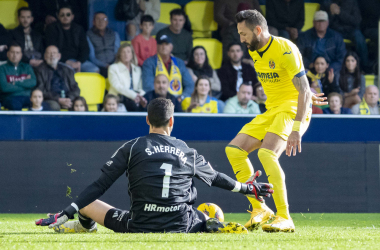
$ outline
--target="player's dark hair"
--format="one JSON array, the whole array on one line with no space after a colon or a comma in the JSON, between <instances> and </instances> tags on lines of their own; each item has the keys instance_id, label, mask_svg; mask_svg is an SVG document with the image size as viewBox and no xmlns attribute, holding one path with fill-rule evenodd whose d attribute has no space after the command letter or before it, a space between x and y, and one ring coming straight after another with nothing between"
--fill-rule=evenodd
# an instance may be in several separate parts
<instances>
[{"instance_id":1,"label":"player's dark hair","mask_svg":"<svg viewBox=\"0 0 380 250\"><path fill-rule=\"evenodd\" d=\"M150 15L143 15L141 18L140 24L142 25L144 22L148 22L152 23L153 26L155 22L154 21L153 17Z\"/></svg>"},{"instance_id":2,"label":"player's dark hair","mask_svg":"<svg viewBox=\"0 0 380 250\"><path fill-rule=\"evenodd\" d=\"M87 102L86 102L85 98L81 96L77 96L77 98L76 96L72 102L73 104L70 110L70 111L74 111L74 108L75 102L80 101L82 102L85 107L85 111L89 111L88 108Z\"/></svg>"},{"instance_id":3,"label":"player's dark hair","mask_svg":"<svg viewBox=\"0 0 380 250\"><path fill-rule=\"evenodd\" d=\"M231 47L236 46L234 45L241 46L239 47L243 50L242 44L237 42L232 42L234 43L230 43L228 46L228 50L226 51L229 51Z\"/></svg>"},{"instance_id":4,"label":"player's dark hair","mask_svg":"<svg viewBox=\"0 0 380 250\"><path fill-rule=\"evenodd\" d=\"M268 27L266 19L264 17L259 11L255 10L244 10L239 12L234 16L238 24L244 21L245 21L246 26L250 28L252 30L257 26L261 26L263 30L268 30Z\"/></svg>"},{"instance_id":5,"label":"player's dark hair","mask_svg":"<svg viewBox=\"0 0 380 250\"><path fill-rule=\"evenodd\" d=\"M149 103L147 108L148 116L149 123L154 127L158 128L161 127L166 127L168 124L170 119L173 115L174 111L174 105L170 99L162 98L156 98Z\"/></svg>"},{"instance_id":6,"label":"player's dark hair","mask_svg":"<svg viewBox=\"0 0 380 250\"><path fill-rule=\"evenodd\" d=\"M197 90L197 87L200 81L203 80L207 80L209 84L210 90L208 94L210 97L211 95L211 83L209 77L208 77L204 75L203 76L199 76L196 82L195 83L194 90L192 94L191 95L191 103L199 103L199 98Z\"/></svg>"},{"instance_id":7,"label":"player's dark hair","mask_svg":"<svg viewBox=\"0 0 380 250\"><path fill-rule=\"evenodd\" d=\"M22 11L30 11L31 12L31 16L33 17L33 13L31 9L27 7L22 7L18 9L18 17L20 17Z\"/></svg>"},{"instance_id":8,"label":"player's dark hair","mask_svg":"<svg viewBox=\"0 0 380 250\"><path fill-rule=\"evenodd\" d=\"M173 16L176 15L182 15L186 20L186 14L182 9L178 8L177 9L173 9L170 13L170 18L171 20Z\"/></svg>"},{"instance_id":9,"label":"player's dark hair","mask_svg":"<svg viewBox=\"0 0 380 250\"><path fill-rule=\"evenodd\" d=\"M354 51L349 51L346 55L344 59L342 68L340 73L339 84L341 89L345 92L349 92L348 85L348 79L351 74L348 70L346 66L346 61L349 56L350 56L354 57L357 63L355 70L353 74L354 80L353 88L359 88L357 87L361 86L361 75L360 64L360 60L357 54L358 53L352 52Z\"/></svg>"}]
</instances>

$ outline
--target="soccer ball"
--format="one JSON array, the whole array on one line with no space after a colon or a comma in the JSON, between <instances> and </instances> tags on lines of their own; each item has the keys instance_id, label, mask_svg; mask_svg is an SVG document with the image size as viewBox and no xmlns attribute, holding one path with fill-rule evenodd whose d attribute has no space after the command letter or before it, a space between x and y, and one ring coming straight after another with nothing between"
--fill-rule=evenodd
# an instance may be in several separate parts
<instances>
[{"instance_id":1,"label":"soccer ball","mask_svg":"<svg viewBox=\"0 0 380 250\"><path fill-rule=\"evenodd\" d=\"M204 203L200 205L199 205L197 209L198 210L202 212L211 218L215 218L219 220L220 222L224 222L224 214L220 207L213 203Z\"/></svg>"}]
</instances>

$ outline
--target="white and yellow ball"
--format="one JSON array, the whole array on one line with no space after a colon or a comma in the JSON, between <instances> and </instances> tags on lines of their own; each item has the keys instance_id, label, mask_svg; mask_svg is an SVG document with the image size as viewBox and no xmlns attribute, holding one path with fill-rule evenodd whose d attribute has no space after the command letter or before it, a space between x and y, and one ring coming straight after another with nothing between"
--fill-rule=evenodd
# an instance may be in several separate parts
<instances>
[{"instance_id":1,"label":"white and yellow ball","mask_svg":"<svg viewBox=\"0 0 380 250\"><path fill-rule=\"evenodd\" d=\"M198 210L202 212L211 218L215 218L219 220L220 222L224 222L224 214L220 207L213 203L204 203L200 205L199 205L197 209Z\"/></svg>"}]
</instances>

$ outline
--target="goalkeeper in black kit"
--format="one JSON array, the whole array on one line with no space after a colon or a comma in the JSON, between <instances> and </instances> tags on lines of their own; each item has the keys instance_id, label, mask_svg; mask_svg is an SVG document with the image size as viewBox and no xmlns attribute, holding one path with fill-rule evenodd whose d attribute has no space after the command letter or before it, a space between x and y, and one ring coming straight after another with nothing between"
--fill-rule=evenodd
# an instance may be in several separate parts
<instances>
[{"instance_id":1,"label":"goalkeeper in black kit","mask_svg":"<svg viewBox=\"0 0 380 250\"><path fill-rule=\"evenodd\" d=\"M111 158L102 168L102 176L84 190L75 201L61 212L56 214L48 214L49 218L36 220L36 225L47 226L61 233L86 232L97 232L97 223L116 232L125 233L185 233L208 232L233 233L247 233L247 228L237 223L223 223L214 218L210 218L192 206L196 199L197 192L192 180L193 176L200 179L210 186L214 186L253 197L261 201L273 192L271 184L259 183L254 180L262 174L258 172L245 183L238 182L224 174L214 170L210 164L194 149L188 147L185 142L170 136L174 123L174 105L169 99L159 98L152 101L148 106L147 124L149 125L149 134L126 142L113 154ZM129 192L131 206L129 211L116 208L110 205L98 200L113 183L125 173L129 181L128 194ZM79 221L68 221L74 218L74 213L78 213Z\"/></svg>"}]
</instances>

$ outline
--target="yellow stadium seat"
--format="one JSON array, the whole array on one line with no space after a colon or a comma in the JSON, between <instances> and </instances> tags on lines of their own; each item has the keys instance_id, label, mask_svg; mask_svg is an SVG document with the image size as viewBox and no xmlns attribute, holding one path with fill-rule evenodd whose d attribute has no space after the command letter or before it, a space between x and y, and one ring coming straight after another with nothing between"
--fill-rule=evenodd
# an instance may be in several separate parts
<instances>
[{"instance_id":1,"label":"yellow stadium seat","mask_svg":"<svg viewBox=\"0 0 380 250\"><path fill-rule=\"evenodd\" d=\"M184 9L190 20L193 32L193 38L201 37L203 38L207 37L211 38L211 31L214 31L218 29L218 25L214 20L214 3L210 1L191 1L185 5Z\"/></svg>"},{"instance_id":2,"label":"yellow stadium seat","mask_svg":"<svg viewBox=\"0 0 380 250\"><path fill-rule=\"evenodd\" d=\"M210 38L199 38L193 40L193 46L202 46L206 49L209 61L210 64L213 69L218 69L221 67L222 61L222 53L223 55L222 48L222 43L216 39Z\"/></svg>"},{"instance_id":3,"label":"yellow stadium seat","mask_svg":"<svg viewBox=\"0 0 380 250\"><path fill-rule=\"evenodd\" d=\"M260 5L260 7L262 11L263 16L265 17L266 15L266 5Z\"/></svg>"},{"instance_id":4,"label":"yellow stadium seat","mask_svg":"<svg viewBox=\"0 0 380 250\"><path fill-rule=\"evenodd\" d=\"M89 111L97 111L97 105L103 103L103 101L105 90L105 85L106 85L104 77L97 73L91 73L79 72L75 74L75 79L80 89L81 90L80 95L85 98L88 105Z\"/></svg>"},{"instance_id":5,"label":"yellow stadium seat","mask_svg":"<svg viewBox=\"0 0 380 250\"><path fill-rule=\"evenodd\" d=\"M313 23L314 13L320 9L320 4L316 3L305 3L305 22L303 27L301 31L303 32L313 27Z\"/></svg>"},{"instance_id":6,"label":"yellow stadium seat","mask_svg":"<svg viewBox=\"0 0 380 250\"><path fill-rule=\"evenodd\" d=\"M110 86L109 79L107 77L106 82L105 88L108 92L110 88Z\"/></svg>"},{"instance_id":7,"label":"yellow stadium seat","mask_svg":"<svg viewBox=\"0 0 380 250\"><path fill-rule=\"evenodd\" d=\"M179 4L173 3L161 3L160 6L161 7L160 14L160 18L156 21L158 22L168 24L170 24L170 12L174 9L181 9L181 7Z\"/></svg>"},{"instance_id":8,"label":"yellow stadium seat","mask_svg":"<svg viewBox=\"0 0 380 250\"><path fill-rule=\"evenodd\" d=\"M22 0L0 0L0 23L7 29L12 29L17 27L18 25L18 19L17 10L22 7L28 7L28 3Z\"/></svg>"},{"instance_id":9,"label":"yellow stadium seat","mask_svg":"<svg viewBox=\"0 0 380 250\"><path fill-rule=\"evenodd\" d=\"M372 85L376 85L377 86L376 82L375 84L376 76L374 75L365 75L365 78L366 86Z\"/></svg>"}]
</instances>

